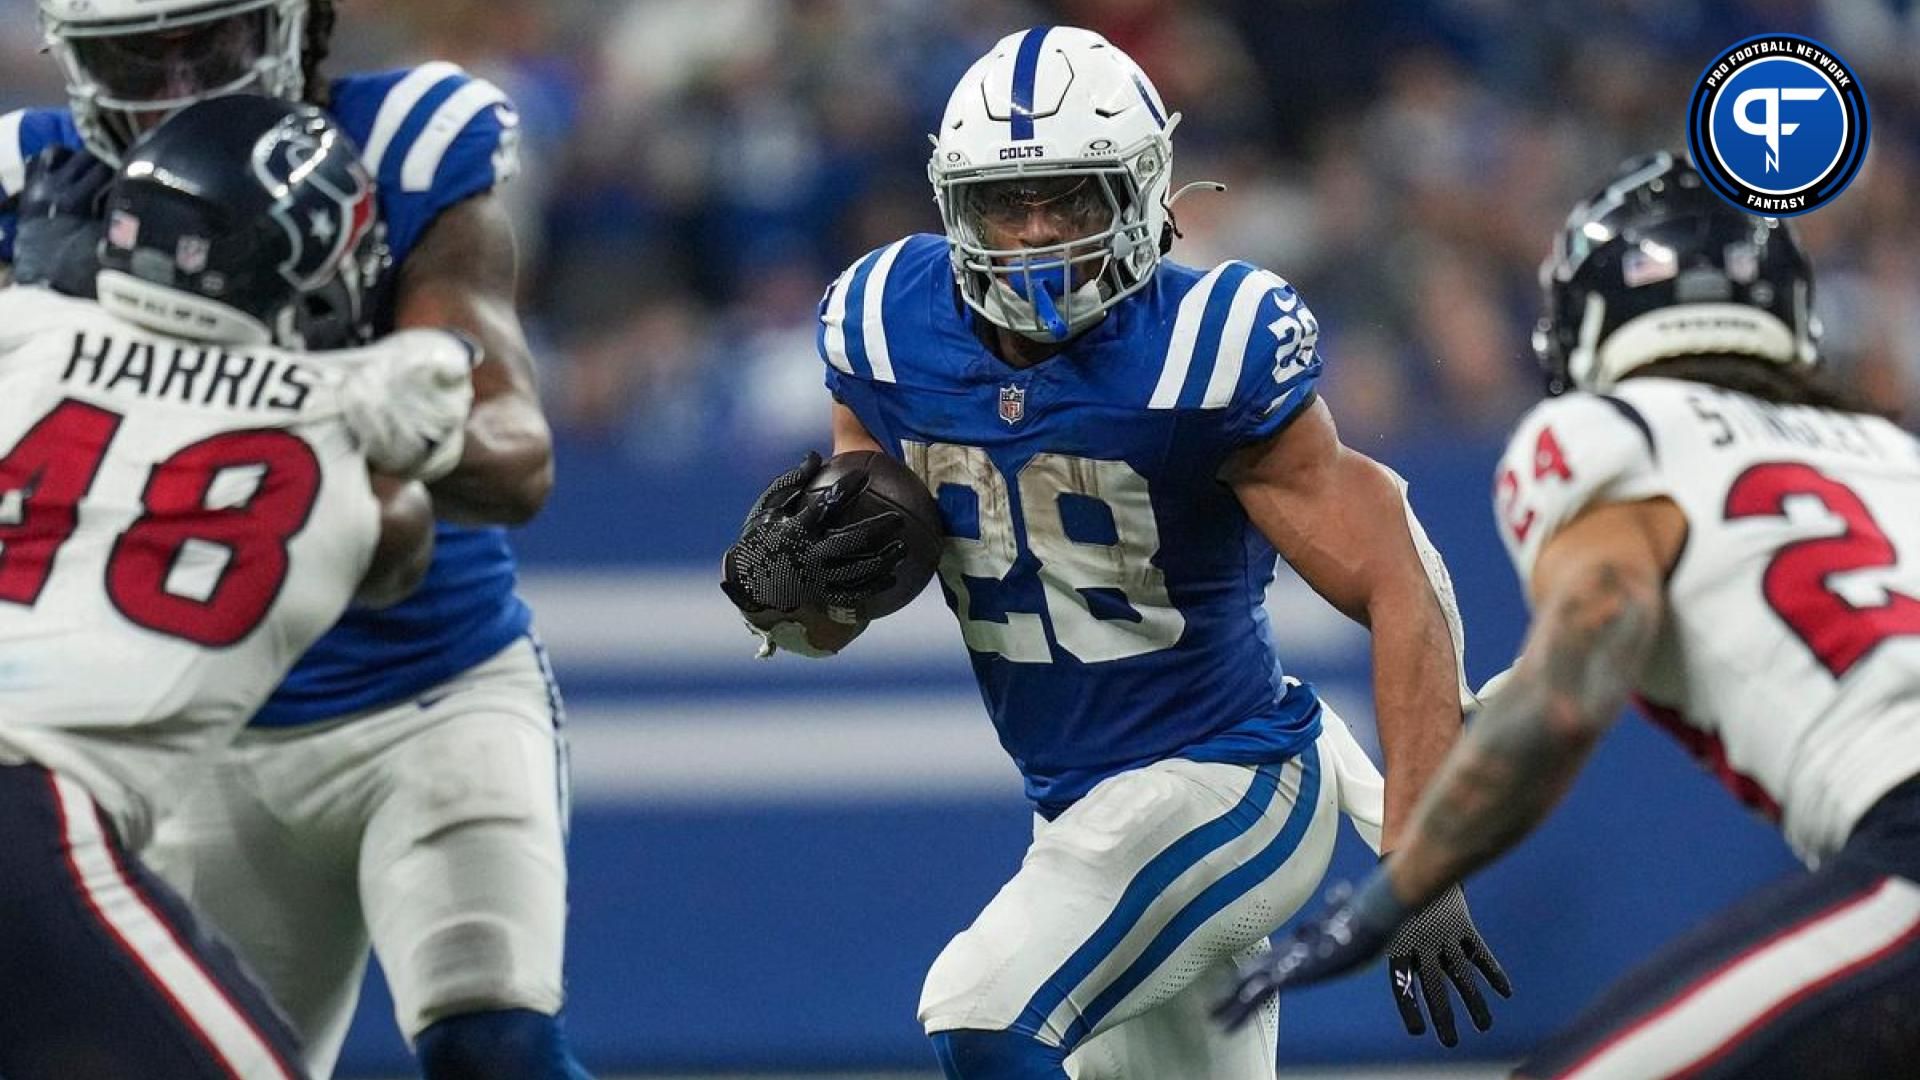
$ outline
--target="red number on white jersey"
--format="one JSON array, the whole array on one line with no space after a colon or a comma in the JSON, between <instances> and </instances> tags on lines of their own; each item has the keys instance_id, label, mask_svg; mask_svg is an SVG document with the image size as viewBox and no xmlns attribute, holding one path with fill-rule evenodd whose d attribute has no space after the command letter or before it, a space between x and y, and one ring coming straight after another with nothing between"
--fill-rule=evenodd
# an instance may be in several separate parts
<instances>
[{"instance_id":1,"label":"red number on white jersey","mask_svg":"<svg viewBox=\"0 0 1920 1080\"><path fill-rule=\"evenodd\" d=\"M78 503L87 493L122 419L119 414L68 399L38 421L0 461L0 601L33 606L50 577L55 555L76 529Z\"/></svg>"},{"instance_id":2,"label":"red number on white jersey","mask_svg":"<svg viewBox=\"0 0 1920 1080\"><path fill-rule=\"evenodd\" d=\"M1779 549L1762 578L1766 601L1835 677L1841 677L1888 637L1920 635L1920 600L1888 589L1884 603L1858 606L1827 585L1833 574L1896 566L1898 553L1858 495L1845 485L1802 463L1767 463L1749 468L1733 482L1726 501L1725 516L1730 520L1752 517L1786 516L1786 500L1794 496L1815 497L1847 526L1841 535L1795 541Z\"/></svg>"},{"instance_id":3,"label":"red number on white jersey","mask_svg":"<svg viewBox=\"0 0 1920 1080\"><path fill-rule=\"evenodd\" d=\"M1500 517L1517 542L1524 544L1537 517L1536 510L1521 504L1522 491L1527 488L1514 468L1508 467L1502 471L1496 483L1495 499ZM1533 483L1551 477L1563 482L1572 480L1573 476L1551 427L1545 427L1537 437L1532 455L1531 478Z\"/></svg>"},{"instance_id":4,"label":"red number on white jersey","mask_svg":"<svg viewBox=\"0 0 1920 1080\"><path fill-rule=\"evenodd\" d=\"M223 433L193 444L152 468L143 498L144 514L117 539L107 563L105 587L116 607L136 625L207 646L231 645L250 633L265 616L289 573L287 542L304 526L320 491L320 465L309 444L290 432L269 429ZM121 414L69 399L48 413L0 460L0 601L33 607L51 575L57 552L77 528L79 505L90 489L122 420ZM169 591L167 578L190 541L225 549L225 561L203 600ZM254 473L252 491L240 505L212 507L208 501L217 479L237 469Z\"/></svg>"}]
</instances>

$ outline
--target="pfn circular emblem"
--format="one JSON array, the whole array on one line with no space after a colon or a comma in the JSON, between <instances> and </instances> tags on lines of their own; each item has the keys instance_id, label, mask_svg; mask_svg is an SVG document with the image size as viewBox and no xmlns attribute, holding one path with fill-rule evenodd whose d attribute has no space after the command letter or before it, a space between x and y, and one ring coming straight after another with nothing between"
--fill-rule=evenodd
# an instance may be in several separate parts
<instances>
[{"instance_id":1,"label":"pfn circular emblem","mask_svg":"<svg viewBox=\"0 0 1920 1080\"><path fill-rule=\"evenodd\" d=\"M1695 87L1688 114L1689 143L1694 164L1714 191L1740 209L1760 215L1783 217L1807 213L1837 197L1856 176L1869 148L1869 115L1864 91L1850 67L1827 47L1810 38L1789 34L1769 34L1748 38L1728 48L1707 66Z\"/></svg>"}]
</instances>

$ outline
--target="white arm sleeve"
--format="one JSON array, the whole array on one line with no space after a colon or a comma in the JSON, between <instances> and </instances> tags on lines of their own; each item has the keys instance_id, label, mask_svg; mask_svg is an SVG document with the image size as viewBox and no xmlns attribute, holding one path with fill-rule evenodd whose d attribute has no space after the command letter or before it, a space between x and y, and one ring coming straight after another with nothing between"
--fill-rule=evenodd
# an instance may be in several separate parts
<instances>
[{"instance_id":1,"label":"white arm sleeve","mask_svg":"<svg viewBox=\"0 0 1920 1080\"><path fill-rule=\"evenodd\" d=\"M1476 707L1478 701L1467 681L1464 662L1465 643L1463 622L1456 594L1444 560L1423 528L1407 497L1409 485L1398 473L1388 468L1401 494L1406 521L1415 547L1446 620L1455 655L1457 680L1462 711Z\"/></svg>"}]
</instances>

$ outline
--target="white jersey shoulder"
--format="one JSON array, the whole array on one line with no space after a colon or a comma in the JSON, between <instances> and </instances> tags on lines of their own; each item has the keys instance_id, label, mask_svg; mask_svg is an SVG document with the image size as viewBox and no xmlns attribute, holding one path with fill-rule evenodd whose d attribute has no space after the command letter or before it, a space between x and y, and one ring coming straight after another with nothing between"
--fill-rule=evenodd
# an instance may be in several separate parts
<instances>
[{"instance_id":1,"label":"white jersey shoulder","mask_svg":"<svg viewBox=\"0 0 1920 1080\"><path fill-rule=\"evenodd\" d=\"M1524 584L1530 578L1534 564L1547 542L1588 507L1597 503L1633 501L1662 493L1663 479L1656 464L1653 435L1645 418L1621 398L1572 393L1547 400L1524 417L1510 441L1495 474L1494 499L1498 528Z\"/></svg>"},{"instance_id":2,"label":"white jersey shoulder","mask_svg":"<svg viewBox=\"0 0 1920 1080\"><path fill-rule=\"evenodd\" d=\"M379 516L363 457L332 400L324 359L272 349L222 348L156 335L109 316L94 305L28 289L0 290L0 656L0 759L32 759L80 780L135 840L172 767L235 733L307 647L339 617L366 574L379 533Z\"/></svg>"},{"instance_id":3,"label":"white jersey shoulder","mask_svg":"<svg viewBox=\"0 0 1920 1080\"><path fill-rule=\"evenodd\" d=\"M1749 396L1697 383L1651 378L1626 381L1609 400L1575 395L1535 410L1503 462L1496 484L1519 495L1501 506L1502 530L1524 573L1544 540L1587 504L1663 495L1687 517L1688 539L1668 581L1666 625L1639 689L1643 712L1681 738L1742 800L1779 822L1793 848L1814 863L1841 845L1862 814L1891 787L1920 772L1920 516L1920 442L1878 417L1809 407L1772 405Z\"/></svg>"}]
</instances>

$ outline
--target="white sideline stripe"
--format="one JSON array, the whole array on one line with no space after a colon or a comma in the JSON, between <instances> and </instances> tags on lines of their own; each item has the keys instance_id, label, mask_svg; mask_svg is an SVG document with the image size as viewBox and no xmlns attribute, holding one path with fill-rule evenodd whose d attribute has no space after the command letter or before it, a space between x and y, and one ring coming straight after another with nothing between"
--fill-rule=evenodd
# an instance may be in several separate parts
<instances>
[{"instance_id":1,"label":"white sideline stripe","mask_svg":"<svg viewBox=\"0 0 1920 1080\"><path fill-rule=\"evenodd\" d=\"M1020 801L1022 789L1018 772L999 746L977 692L964 693L702 700L678 705L570 706L568 732L575 804L915 801L945 799Z\"/></svg>"},{"instance_id":2,"label":"white sideline stripe","mask_svg":"<svg viewBox=\"0 0 1920 1080\"><path fill-rule=\"evenodd\" d=\"M1016 769L1000 747L978 693L968 686L931 692L875 692L849 688L845 693L778 696L714 696L664 703L652 698L569 704L567 711L573 798L576 807L633 808L661 805L839 804L1022 800L1022 787ZM1367 686L1323 682L1317 688L1351 723L1359 738L1372 736Z\"/></svg>"},{"instance_id":3,"label":"white sideline stripe","mask_svg":"<svg viewBox=\"0 0 1920 1080\"><path fill-rule=\"evenodd\" d=\"M1226 407L1231 401L1239 379L1253 329L1254 318L1268 292L1285 285L1278 277L1267 271L1256 271L1243 279L1236 290L1217 350L1215 363L1205 391L1202 409L1217 409Z\"/></svg>"},{"instance_id":4,"label":"white sideline stripe","mask_svg":"<svg viewBox=\"0 0 1920 1080\"><path fill-rule=\"evenodd\" d=\"M435 61L420 66L403 77L385 96L378 111L363 154L363 160L369 172L377 178L386 153L399 130L420 100L436 86L448 78L463 73L458 65L444 61Z\"/></svg>"},{"instance_id":5,"label":"white sideline stripe","mask_svg":"<svg viewBox=\"0 0 1920 1080\"><path fill-rule=\"evenodd\" d=\"M492 83L477 78L451 95L437 110L411 146L402 166L401 189L407 192L424 192L430 189L440 165L453 141L483 109L509 103L507 95Z\"/></svg>"},{"instance_id":6,"label":"white sideline stripe","mask_svg":"<svg viewBox=\"0 0 1920 1080\"><path fill-rule=\"evenodd\" d=\"M1207 274L1189 291L1180 304L1161 373L1149 403L1150 409L1170 409L1175 407L1186 379L1210 296L1221 275L1231 263L1222 263Z\"/></svg>"},{"instance_id":7,"label":"white sideline stripe","mask_svg":"<svg viewBox=\"0 0 1920 1080\"><path fill-rule=\"evenodd\" d=\"M1814 921L1732 964L1645 1024L1565 1076L1563 1080L1596 1080L1601 1077L1673 1075L1711 1056L1774 1007L1824 979L1887 948L1920 925L1920 886L1890 877L1872 893Z\"/></svg>"},{"instance_id":8,"label":"white sideline stripe","mask_svg":"<svg viewBox=\"0 0 1920 1080\"><path fill-rule=\"evenodd\" d=\"M766 662L753 659L757 642L718 587L718 567L703 565L668 569L564 571L538 570L523 573L520 592L534 609L538 628L563 678L575 672L651 674L732 675L755 680L777 679L782 672L821 663L852 674L907 668L972 681L961 634L937 587L931 587L902 611L878 623L839 656L824 662L783 655ZM1266 602L1276 645L1289 670L1310 681L1316 665L1350 659L1367 648L1367 633L1331 608L1282 564Z\"/></svg>"},{"instance_id":9,"label":"white sideline stripe","mask_svg":"<svg viewBox=\"0 0 1920 1080\"><path fill-rule=\"evenodd\" d=\"M21 129L25 110L15 110L0 117L0 195L11 196L23 189L25 162L21 141Z\"/></svg>"},{"instance_id":10,"label":"white sideline stripe","mask_svg":"<svg viewBox=\"0 0 1920 1080\"><path fill-rule=\"evenodd\" d=\"M883 304L886 283L893 264L907 240L903 239L886 248L868 277L863 295L863 315L862 332L867 355L874 377L881 382L892 383L896 381L891 361L885 330Z\"/></svg>"},{"instance_id":11,"label":"white sideline stripe","mask_svg":"<svg viewBox=\"0 0 1920 1080\"><path fill-rule=\"evenodd\" d=\"M825 324L825 348L828 360L832 366L846 374L853 373L846 347L845 317L848 291L852 280L862 262L858 261L851 266L834 282L826 310L822 317Z\"/></svg>"},{"instance_id":12,"label":"white sideline stripe","mask_svg":"<svg viewBox=\"0 0 1920 1080\"><path fill-rule=\"evenodd\" d=\"M193 955L183 947L168 924L150 908L122 874L102 834L93 801L79 783L51 773L63 820L69 862L93 909L201 1035L236 1078L290 1078L268 1044Z\"/></svg>"}]
</instances>

